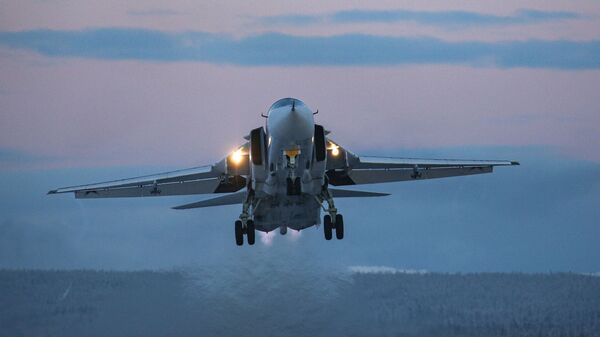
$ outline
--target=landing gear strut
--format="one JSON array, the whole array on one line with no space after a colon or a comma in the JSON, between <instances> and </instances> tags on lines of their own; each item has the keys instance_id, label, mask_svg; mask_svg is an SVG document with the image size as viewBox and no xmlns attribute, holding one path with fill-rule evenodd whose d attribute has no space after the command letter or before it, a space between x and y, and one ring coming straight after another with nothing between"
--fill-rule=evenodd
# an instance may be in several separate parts
<instances>
[{"instance_id":1,"label":"landing gear strut","mask_svg":"<svg viewBox=\"0 0 600 337\"><path fill-rule=\"evenodd\" d=\"M243 204L243 209L239 220L235 221L235 236L236 244L239 246L243 245L243 237L245 233L247 240L248 245L254 245L255 241L255 226L254 222L251 218L250 214L250 210L251 206L254 209L257 205L253 206L254 196L254 191L249 188L246 199Z\"/></svg>"},{"instance_id":2,"label":"landing gear strut","mask_svg":"<svg viewBox=\"0 0 600 337\"><path fill-rule=\"evenodd\" d=\"M296 177L294 173L297 163L297 159L300 153L300 149L295 149L293 150L285 150L285 156L287 165L288 173L288 177L286 178L287 192L287 196L296 195L301 195L302 191L301 185L301 181L300 177Z\"/></svg>"},{"instance_id":3,"label":"landing gear strut","mask_svg":"<svg viewBox=\"0 0 600 337\"><path fill-rule=\"evenodd\" d=\"M323 223L324 235L326 240L331 240L333 236L333 230L335 230L337 240L343 239L344 235L344 227L343 216L337 212L337 208L335 207L333 199L330 193L325 184L325 186L322 191L321 195L317 197L317 201L322 205L323 201L326 201L328 205L328 209L323 208L328 214L324 215Z\"/></svg>"}]
</instances>

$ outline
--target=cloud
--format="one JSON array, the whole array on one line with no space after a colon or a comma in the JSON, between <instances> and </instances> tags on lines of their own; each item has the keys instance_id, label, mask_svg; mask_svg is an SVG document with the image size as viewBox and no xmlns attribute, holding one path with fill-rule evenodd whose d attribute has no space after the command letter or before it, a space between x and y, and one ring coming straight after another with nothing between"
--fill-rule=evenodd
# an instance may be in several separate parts
<instances>
[{"instance_id":1,"label":"cloud","mask_svg":"<svg viewBox=\"0 0 600 337\"><path fill-rule=\"evenodd\" d=\"M384 266L351 266L348 268L350 272L360 274L427 274L429 271L422 269L400 269L392 267Z\"/></svg>"},{"instance_id":2,"label":"cloud","mask_svg":"<svg viewBox=\"0 0 600 337\"><path fill-rule=\"evenodd\" d=\"M227 35L202 32L186 32L172 33L153 30L117 28L103 28L77 31L59 30L36 30L0 33L0 44L8 47L35 51L43 55L55 57L71 57L116 60L145 60L175 62L180 61L191 61L248 66L302 66L307 65L330 66L367 66L421 64L456 64L476 66L494 66L502 68L523 67L565 69L600 69L600 41L541 40L486 42L465 41L453 42L424 37L393 37L357 34L326 36L297 36L275 33L268 33L236 39Z\"/></svg>"},{"instance_id":3,"label":"cloud","mask_svg":"<svg viewBox=\"0 0 600 337\"><path fill-rule=\"evenodd\" d=\"M320 23L346 24L351 23L385 23L412 22L428 26L451 27L496 26L533 24L552 21L569 20L583 18L579 13L568 11L543 11L531 9L522 9L506 16L467 11L430 11L408 10L358 10L345 10L323 15L279 15L262 17L258 20L260 24L271 25L304 25Z\"/></svg>"},{"instance_id":4,"label":"cloud","mask_svg":"<svg viewBox=\"0 0 600 337\"><path fill-rule=\"evenodd\" d=\"M144 10L129 10L127 11L127 15L131 16L140 17L148 17L173 16L180 15L181 13L177 11L168 9L148 9Z\"/></svg>"},{"instance_id":5,"label":"cloud","mask_svg":"<svg viewBox=\"0 0 600 337\"><path fill-rule=\"evenodd\" d=\"M286 15L267 16L259 18L258 20L261 24L268 25L289 25L302 26L324 22L326 17L315 15L286 14Z\"/></svg>"},{"instance_id":6,"label":"cloud","mask_svg":"<svg viewBox=\"0 0 600 337\"><path fill-rule=\"evenodd\" d=\"M33 168L43 163L43 164L47 165L55 163L59 158L49 156L41 155L37 155L25 152L15 150L7 148L0 147L0 172L4 170L11 170L20 169Z\"/></svg>"},{"instance_id":7,"label":"cloud","mask_svg":"<svg viewBox=\"0 0 600 337\"><path fill-rule=\"evenodd\" d=\"M544 11L524 9L507 16L503 16L466 11L424 11L402 10L349 10L336 12L330 16L331 21L337 23L361 23L384 22L386 23L410 21L425 25L440 26L473 26L496 25L530 24L551 21L570 19L578 19L582 17L577 13L565 11Z\"/></svg>"}]
</instances>

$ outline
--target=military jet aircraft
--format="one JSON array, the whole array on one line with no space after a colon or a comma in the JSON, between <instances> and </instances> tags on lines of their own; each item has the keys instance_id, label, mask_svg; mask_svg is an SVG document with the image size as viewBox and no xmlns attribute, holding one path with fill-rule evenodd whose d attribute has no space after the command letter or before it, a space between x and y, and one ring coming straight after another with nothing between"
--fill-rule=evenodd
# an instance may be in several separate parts
<instances>
[{"instance_id":1,"label":"military jet aircraft","mask_svg":"<svg viewBox=\"0 0 600 337\"><path fill-rule=\"evenodd\" d=\"M334 232L337 239L344 239L344 220L335 205L334 199L349 197L371 197L384 196L389 194L333 188L329 187L417 180L488 173L496 166L519 165L516 161L494 160L465 160L398 158L358 156L328 137L330 132L314 121L315 112L299 99L285 97L275 102L262 117L266 118L266 127L255 128L245 137L246 142L216 164L146 176L56 189L47 193L52 194L73 192L76 198L147 197L217 193L222 196L174 207L178 210L236 204L242 204L242 211L234 227L236 245L243 245L245 235L249 245L255 244L255 230L269 232L280 228L280 234L285 234L288 228L299 230L321 224L321 208L325 213L323 220L324 238L331 241Z\"/></svg>"}]
</instances>

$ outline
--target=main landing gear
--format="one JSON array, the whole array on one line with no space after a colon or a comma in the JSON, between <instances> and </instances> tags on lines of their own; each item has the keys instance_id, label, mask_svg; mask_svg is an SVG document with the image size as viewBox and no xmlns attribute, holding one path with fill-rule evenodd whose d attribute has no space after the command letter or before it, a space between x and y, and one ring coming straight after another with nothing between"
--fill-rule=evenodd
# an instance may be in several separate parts
<instances>
[{"instance_id":1,"label":"main landing gear","mask_svg":"<svg viewBox=\"0 0 600 337\"><path fill-rule=\"evenodd\" d=\"M339 240L343 239L344 235L344 225L343 216L337 212L337 208L335 207L333 199L328 189L326 184L322 191L321 195L317 197L317 201L322 205L323 201L326 201L328 204L328 209L323 208L328 214L324 216L323 226L325 239L327 240L331 240L333 236L333 230L335 230L336 238Z\"/></svg>"},{"instance_id":2,"label":"main landing gear","mask_svg":"<svg viewBox=\"0 0 600 337\"><path fill-rule=\"evenodd\" d=\"M246 226L243 226L243 222L240 220L235 221L235 236L236 244L239 246L243 245L244 240L243 238L246 234L248 244L252 246L255 242L255 226L253 220L246 220Z\"/></svg>"},{"instance_id":3,"label":"main landing gear","mask_svg":"<svg viewBox=\"0 0 600 337\"><path fill-rule=\"evenodd\" d=\"M257 204L253 206L254 196L254 191L249 188L248 194L243 204L243 209L239 220L235 221L235 236L236 244L239 246L243 245L244 240L243 238L246 234L247 243L250 245L254 245L255 241L255 226L254 222L251 218L250 213L250 207L254 208L259 205ZM260 199L257 201L260 202Z\"/></svg>"},{"instance_id":4,"label":"main landing gear","mask_svg":"<svg viewBox=\"0 0 600 337\"><path fill-rule=\"evenodd\" d=\"M339 240L343 239L344 235L344 229L343 216L340 214L336 214L335 218L335 222L332 222L332 218L329 214L324 216L324 235L326 240L331 240L333 236L333 230L335 229L336 238Z\"/></svg>"}]
</instances>

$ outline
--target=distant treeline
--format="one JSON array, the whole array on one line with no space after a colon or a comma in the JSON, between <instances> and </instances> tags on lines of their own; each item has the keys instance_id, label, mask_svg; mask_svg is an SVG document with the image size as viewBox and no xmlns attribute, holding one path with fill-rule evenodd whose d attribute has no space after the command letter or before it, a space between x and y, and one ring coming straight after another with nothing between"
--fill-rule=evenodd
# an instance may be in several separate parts
<instances>
[{"instance_id":1,"label":"distant treeline","mask_svg":"<svg viewBox=\"0 0 600 337\"><path fill-rule=\"evenodd\" d=\"M354 301L367 305L371 309L359 314L353 311L348 320L371 324L375 322L380 335L393 336L405 335L418 336L522 336L600 336L600 277L562 273L558 274L513 274L487 273L483 274L432 274L418 275L396 274L359 274L354 276L354 282L344 292L355 294Z\"/></svg>"},{"instance_id":2,"label":"distant treeline","mask_svg":"<svg viewBox=\"0 0 600 337\"><path fill-rule=\"evenodd\" d=\"M518 274L492 273L476 274L332 273L328 275L298 271L272 274L245 270L216 273L212 270L153 272L0 270L0 336L280 336L445 336L493 337L498 336L556 336L567 337L600 336L600 277L566 273L544 274Z\"/></svg>"}]
</instances>

